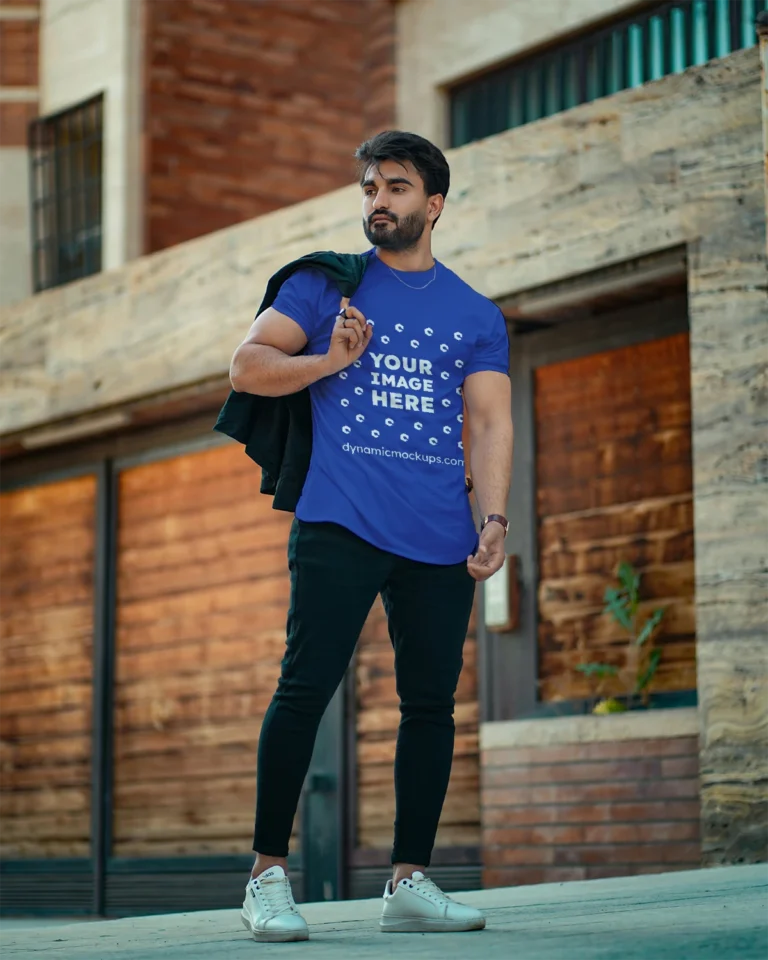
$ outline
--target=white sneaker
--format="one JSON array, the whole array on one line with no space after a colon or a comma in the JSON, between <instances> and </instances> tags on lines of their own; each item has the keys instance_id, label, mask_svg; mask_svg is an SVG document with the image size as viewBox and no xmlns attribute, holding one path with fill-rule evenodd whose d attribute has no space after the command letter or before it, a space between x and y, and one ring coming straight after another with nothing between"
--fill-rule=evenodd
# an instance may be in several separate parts
<instances>
[{"instance_id":1,"label":"white sneaker","mask_svg":"<svg viewBox=\"0 0 768 960\"><path fill-rule=\"evenodd\" d=\"M449 932L481 930L486 926L485 918L481 912L471 907L460 904L445 895L433 881L417 870L411 879L402 879L393 890L393 880L388 881L385 889L380 928L383 932Z\"/></svg>"},{"instance_id":2,"label":"white sneaker","mask_svg":"<svg viewBox=\"0 0 768 960\"><path fill-rule=\"evenodd\" d=\"M309 932L306 922L297 909L291 890L290 883L281 866L274 866L248 882L241 916L243 924L251 933L255 940L265 942L284 942L309 940Z\"/></svg>"}]
</instances>

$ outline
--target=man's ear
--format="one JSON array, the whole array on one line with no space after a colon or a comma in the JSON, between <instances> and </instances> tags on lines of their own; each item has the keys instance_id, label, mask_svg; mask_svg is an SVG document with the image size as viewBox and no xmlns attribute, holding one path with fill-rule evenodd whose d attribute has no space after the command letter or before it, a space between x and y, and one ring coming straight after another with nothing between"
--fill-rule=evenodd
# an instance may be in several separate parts
<instances>
[{"instance_id":1,"label":"man's ear","mask_svg":"<svg viewBox=\"0 0 768 960\"><path fill-rule=\"evenodd\" d=\"M434 223L443 211L445 202L443 195L435 194L428 198L427 218L430 223Z\"/></svg>"}]
</instances>

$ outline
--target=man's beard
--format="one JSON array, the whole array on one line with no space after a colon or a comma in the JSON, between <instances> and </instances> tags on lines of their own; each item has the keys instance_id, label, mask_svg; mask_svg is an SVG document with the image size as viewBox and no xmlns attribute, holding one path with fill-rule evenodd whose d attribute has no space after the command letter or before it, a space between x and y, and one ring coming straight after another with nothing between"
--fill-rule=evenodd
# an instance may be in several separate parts
<instances>
[{"instance_id":1,"label":"man's beard","mask_svg":"<svg viewBox=\"0 0 768 960\"><path fill-rule=\"evenodd\" d=\"M363 222L364 232L369 242L383 249L398 252L406 251L416 246L424 231L426 224L426 214L415 212L401 218L397 218L394 214L378 212ZM374 226L371 222L374 216L386 216L394 223L394 228L386 225Z\"/></svg>"}]
</instances>

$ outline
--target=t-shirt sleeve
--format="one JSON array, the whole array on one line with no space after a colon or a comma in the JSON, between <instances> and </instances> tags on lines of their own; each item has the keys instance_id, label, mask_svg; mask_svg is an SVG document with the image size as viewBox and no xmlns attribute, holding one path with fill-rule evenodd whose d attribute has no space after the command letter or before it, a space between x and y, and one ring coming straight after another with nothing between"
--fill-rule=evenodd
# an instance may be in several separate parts
<instances>
[{"instance_id":1,"label":"t-shirt sleeve","mask_svg":"<svg viewBox=\"0 0 768 960\"><path fill-rule=\"evenodd\" d=\"M476 342L474 354L464 371L465 377L473 373L485 371L493 371L508 374L509 370L509 341L505 319L500 309L493 304L489 304L490 309L485 318L485 322Z\"/></svg>"},{"instance_id":2,"label":"t-shirt sleeve","mask_svg":"<svg viewBox=\"0 0 768 960\"><path fill-rule=\"evenodd\" d=\"M293 274L283 283L273 304L273 308L294 320L302 329L309 341L317 334L321 318L320 300L326 284L325 276L321 272L311 269L302 269Z\"/></svg>"}]
</instances>

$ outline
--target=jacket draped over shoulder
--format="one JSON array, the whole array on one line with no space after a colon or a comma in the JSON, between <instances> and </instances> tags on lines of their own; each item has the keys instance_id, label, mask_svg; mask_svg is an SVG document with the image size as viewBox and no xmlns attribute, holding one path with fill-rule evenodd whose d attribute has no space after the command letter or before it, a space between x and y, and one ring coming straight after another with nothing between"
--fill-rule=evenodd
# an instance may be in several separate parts
<instances>
[{"instance_id":1,"label":"jacket draped over shoulder","mask_svg":"<svg viewBox=\"0 0 768 960\"><path fill-rule=\"evenodd\" d=\"M265 397L232 390L222 408L213 429L244 444L246 454L262 468L261 493L273 496L273 509L295 512L309 468L312 449L312 418L309 388L280 397ZM369 254L340 254L330 251L319 251L305 256L282 267L269 281L257 316L273 304L283 283L298 270L309 268L320 270L337 286L341 297L351 297L360 285L369 261Z\"/></svg>"}]
</instances>

